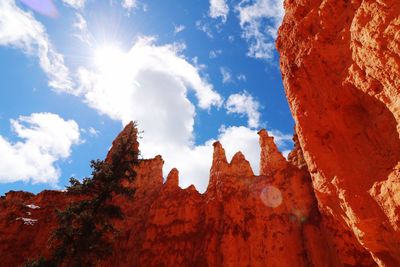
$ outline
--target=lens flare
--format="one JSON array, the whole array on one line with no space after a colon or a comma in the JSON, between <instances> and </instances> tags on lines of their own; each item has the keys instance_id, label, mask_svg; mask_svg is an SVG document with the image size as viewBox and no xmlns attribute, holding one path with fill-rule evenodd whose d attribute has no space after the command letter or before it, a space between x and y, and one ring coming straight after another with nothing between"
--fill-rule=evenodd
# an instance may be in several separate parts
<instances>
[{"instance_id":1,"label":"lens flare","mask_svg":"<svg viewBox=\"0 0 400 267\"><path fill-rule=\"evenodd\" d=\"M267 185L261 192L260 197L262 201L265 205L269 207L276 208L282 204L283 199L281 191L276 187L271 185Z\"/></svg>"},{"instance_id":2,"label":"lens flare","mask_svg":"<svg viewBox=\"0 0 400 267\"><path fill-rule=\"evenodd\" d=\"M22 0L20 1L33 10L43 15L50 17L56 17L58 16L58 12L55 6L52 1L53 0Z\"/></svg>"},{"instance_id":3,"label":"lens flare","mask_svg":"<svg viewBox=\"0 0 400 267\"><path fill-rule=\"evenodd\" d=\"M292 222L296 222L303 223L308 219L304 210L300 209L293 209L290 218Z\"/></svg>"}]
</instances>

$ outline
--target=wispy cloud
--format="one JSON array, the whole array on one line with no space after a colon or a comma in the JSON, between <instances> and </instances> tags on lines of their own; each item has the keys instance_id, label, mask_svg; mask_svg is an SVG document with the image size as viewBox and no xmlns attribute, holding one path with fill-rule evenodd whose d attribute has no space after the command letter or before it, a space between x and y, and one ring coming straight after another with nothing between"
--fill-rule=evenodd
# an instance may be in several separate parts
<instances>
[{"instance_id":1,"label":"wispy cloud","mask_svg":"<svg viewBox=\"0 0 400 267\"><path fill-rule=\"evenodd\" d=\"M222 54L222 50L220 49L216 50L211 50L209 53L209 58L212 59L216 58L220 55Z\"/></svg>"},{"instance_id":2,"label":"wispy cloud","mask_svg":"<svg viewBox=\"0 0 400 267\"><path fill-rule=\"evenodd\" d=\"M229 11L229 7L226 1L224 0L210 0L209 16L212 18L216 19L217 18L221 18L222 22L225 23L227 19Z\"/></svg>"},{"instance_id":3,"label":"wispy cloud","mask_svg":"<svg viewBox=\"0 0 400 267\"><path fill-rule=\"evenodd\" d=\"M141 149L144 157L152 157L161 153L165 160L164 173L168 172L173 167L179 167L181 175L181 185L185 187L193 183L200 191L204 191L207 185L212 157L212 144L215 140L211 139L199 145L195 144L194 122L196 117L196 112L203 110L210 111L223 105L223 99L203 74L204 65L197 60L190 62L182 55L183 46L179 44L157 45L154 38L144 37L137 40L127 52L119 52L109 57L103 66L79 67L77 73L77 82L73 83L62 55L58 53L50 41L43 25L34 19L33 15L18 8L12 0L5 0L0 3L0 45L15 47L30 55L38 55L40 65L49 78L49 84L54 90L78 96L88 105L99 112L119 121L123 124L131 120L137 120L140 128L145 132L141 141ZM12 123L16 133L24 141L12 143L0 137L0 152L3 158L11 158L7 168L14 162L31 166L31 154L24 154L26 150L44 152L45 158L37 157L44 165L35 171L31 170L24 172L16 173L7 180L3 177L3 181L11 181L18 178L38 182L56 183L59 173L55 164L57 160L69 157L70 146L79 143L79 127L72 121L65 121L53 114L45 116L55 128L50 128L35 115L28 117L22 117ZM244 92L230 97L226 106L229 114L236 113L248 117L248 127L221 127L218 137L226 148L228 157L239 149L246 154L257 174L259 158L258 137L254 128L260 124L257 102ZM90 42L91 35L84 17L77 13L74 25L82 42ZM209 24L198 21L196 27L205 32L211 39L213 36ZM136 8L137 2L125 0L121 3L129 10ZM36 136L44 136L50 143L37 141ZM86 133L96 135L96 129L87 129ZM228 72L230 78L225 77L226 82L235 77ZM55 144L52 140L63 140L62 144ZM195 94L194 99L188 96L191 92ZM216 55L221 53L216 49Z\"/></svg>"},{"instance_id":4,"label":"wispy cloud","mask_svg":"<svg viewBox=\"0 0 400 267\"><path fill-rule=\"evenodd\" d=\"M76 9L80 9L84 8L85 4L86 4L86 0L62 0L62 2Z\"/></svg>"},{"instance_id":5,"label":"wispy cloud","mask_svg":"<svg viewBox=\"0 0 400 267\"><path fill-rule=\"evenodd\" d=\"M71 120L67 121L55 114L49 113L35 113L28 116L21 116L16 120L11 120L12 128L17 137L21 140L14 143L7 141L4 137L0 136L0 156L2 160L0 162L0 183L22 181L36 183L47 183L57 187L58 180L60 176L60 171L55 163L60 160L70 157L72 146L80 143L79 126L75 121Z\"/></svg>"},{"instance_id":6,"label":"wispy cloud","mask_svg":"<svg viewBox=\"0 0 400 267\"><path fill-rule=\"evenodd\" d=\"M174 25L174 34L177 34L185 30L185 26L183 25Z\"/></svg>"},{"instance_id":7,"label":"wispy cloud","mask_svg":"<svg viewBox=\"0 0 400 267\"><path fill-rule=\"evenodd\" d=\"M259 113L260 106L259 102L254 99L252 95L250 95L247 91L243 91L245 92L230 95L226 103L226 108L228 114L236 113L242 115L248 116L248 126L251 128L258 128L260 125L260 111Z\"/></svg>"},{"instance_id":8,"label":"wispy cloud","mask_svg":"<svg viewBox=\"0 0 400 267\"><path fill-rule=\"evenodd\" d=\"M182 46L177 44L163 45L156 45L153 38L143 37L136 42L127 53L120 52L112 56L112 60L107 62L107 66L101 66L97 69L80 69L80 92L86 103L93 108L124 124L131 120L138 120L139 128L145 132L141 141L141 151L144 157L152 157L161 153L165 158L165 168L166 172L173 167L179 167L180 171L188 180L193 182L196 176L193 171L197 169L208 170L207 160L197 163L196 157L204 157L198 153L207 150L193 146L194 136L194 121L196 108L209 110L213 106L218 107L222 105L222 98L200 74L198 69L190 63L180 54ZM190 89L196 94L197 104L192 103L187 96ZM206 168L199 166L205 164ZM192 169L188 168L193 163Z\"/></svg>"},{"instance_id":9,"label":"wispy cloud","mask_svg":"<svg viewBox=\"0 0 400 267\"><path fill-rule=\"evenodd\" d=\"M29 55L38 57L40 66L47 75L49 79L49 86L58 91L67 91L71 93L73 92L73 83L70 77L69 70L64 63L64 59L62 55L57 52L50 41L43 25L35 19L31 13L25 12L16 6L15 2L12 0L4 0L0 2L0 45L14 47L20 49Z\"/></svg>"},{"instance_id":10,"label":"wispy cloud","mask_svg":"<svg viewBox=\"0 0 400 267\"><path fill-rule=\"evenodd\" d=\"M283 4L283 0L257 0L251 3L246 0L242 0L235 8L239 16L240 25L243 31L241 36L248 42L249 46L247 56L259 59L273 59L273 52L275 48L275 40L277 35L277 31L281 23L284 13Z\"/></svg>"},{"instance_id":11,"label":"wispy cloud","mask_svg":"<svg viewBox=\"0 0 400 267\"><path fill-rule=\"evenodd\" d=\"M74 35L74 36L82 42L87 44L90 45L91 45L93 41L93 37L89 31L88 29L87 22L83 16L81 14L77 13L75 15L75 20L73 24L73 27L76 31Z\"/></svg>"},{"instance_id":12,"label":"wispy cloud","mask_svg":"<svg viewBox=\"0 0 400 267\"><path fill-rule=\"evenodd\" d=\"M81 128L81 130L80 128L81 132L86 134L92 137L97 137L100 133L99 131L92 127L90 127L87 129Z\"/></svg>"},{"instance_id":13,"label":"wispy cloud","mask_svg":"<svg viewBox=\"0 0 400 267\"><path fill-rule=\"evenodd\" d=\"M212 39L214 38L210 25L207 23L202 22L201 20L197 20L195 23L197 29L205 33L208 37Z\"/></svg>"},{"instance_id":14,"label":"wispy cloud","mask_svg":"<svg viewBox=\"0 0 400 267\"><path fill-rule=\"evenodd\" d=\"M227 83L233 82L232 75L229 69L225 67L220 67L220 72L222 77L222 81L224 84Z\"/></svg>"},{"instance_id":15,"label":"wispy cloud","mask_svg":"<svg viewBox=\"0 0 400 267\"><path fill-rule=\"evenodd\" d=\"M100 132L94 128L92 127L91 126L88 130L88 133L92 136L98 136Z\"/></svg>"},{"instance_id":16,"label":"wispy cloud","mask_svg":"<svg viewBox=\"0 0 400 267\"><path fill-rule=\"evenodd\" d=\"M237 80L242 81L246 81L247 79L246 75L242 73L241 73L237 75Z\"/></svg>"},{"instance_id":17,"label":"wispy cloud","mask_svg":"<svg viewBox=\"0 0 400 267\"><path fill-rule=\"evenodd\" d=\"M136 0L122 0L121 4L123 8L128 9L126 10L130 11L138 7L138 1Z\"/></svg>"}]
</instances>

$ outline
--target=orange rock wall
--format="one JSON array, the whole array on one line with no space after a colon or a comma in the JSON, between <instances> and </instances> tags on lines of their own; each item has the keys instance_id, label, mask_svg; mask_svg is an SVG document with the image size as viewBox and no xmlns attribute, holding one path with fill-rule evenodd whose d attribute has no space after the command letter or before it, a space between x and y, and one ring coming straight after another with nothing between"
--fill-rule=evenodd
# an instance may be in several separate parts
<instances>
[{"instance_id":1,"label":"orange rock wall","mask_svg":"<svg viewBox=\"0 0 400 267\"><path fill-rule=\"evenodd\" d=\"M104 262L95 262L100 266L327 266L400 266L400 96L400 1L393 0L285 0L286 13L279 35L277 45L281 55L281 68L288 101L296 123L295 148L286 160L277 150L272 138L264 131L259 132L261 149L260 176L255 176L243 154L237 153L229 163L219 142L215 143L208 190L200 195L193 186L185 189L178 188L179 174L174 168L163 183L163 161L160 156L134 164L138 144L133 124L129 124L114 142L106 160L118 166L118 175L129 177L136 171L137 175L134 183L125 185L137 188L133 200L115 196L114 201L120 205L126 218L115 222L120 234L114 246L114 254ZM30 258L50 255L51 245L49 238L57 225L55 208L63 208L76 198L65 192L45 191L37 195L21 192L11 192L0 198L0 266L18 266Z\"/></svg>"},{"instance_id":2,"label":"orange rock wall","mask_svg":"<svg viewBox=\"0 0 400 267\"><path fill-rule=\"evenodd\" d=\"M137 174L134 184L126 184L136 188L135 197L131 200L121 197L115 197L113 201L120 205L125 215L124 220L114 222L121 233L114 246L114 254L105 261L96 264L100 266L288 266L343 266L336 238L350 240L348 246L354 250L354 239L349 231L344 230L339 233L329 232L325 227L330 224L321 220L308 171L304 166L304 160L298 145L291 154L288 162L278 151L272 139L265 130L260 132L261 156L261 176L255 176L248 162L239 151L228 163L222 145L216 141L214 145L213 163L210 172L210 183L206 192L200 195L193 186L183 190L178 186L179 174L176 169L171 170L164 184L162 172L163 162L161 156L148 160L141 160L137 166L132 164L132 151L137 150L136 131L131 123L115 140L106 160L120 167L120 174L130 176L134 168ZM62 208L75 199L69 193L46 191L36 196L28 193L10 192L0 200L0 253L3 266L18 266L29 258L36 258L42 255L46 257L50 255L51 248L48 240L56 225L55 208ZM371 256L361 249L361 253L350 255L352 262L349 266L372 265ZM18 218L27 218L38 220L29 224ZM31 204L40 207L35 209L26 206Z\"/></svg>"},{"instance_id":3,"label":"orange rock wall","mask_svg":"<svg viewBox=\"0 0 400 267\"><path fill-rule=\"evenodd\" d=\"M370 253L379 266L400 266L400 139L400 2L396 0L285 0L286 14L281 27L277 44L281 57L281 67L287 98L296 123L296 130L301 148L312 177L313 185L323 219L333 228L350 230L356 238L357 243ZM341 253L340 258L347 263L347 253Z\"/></svg>"}]
</instances>

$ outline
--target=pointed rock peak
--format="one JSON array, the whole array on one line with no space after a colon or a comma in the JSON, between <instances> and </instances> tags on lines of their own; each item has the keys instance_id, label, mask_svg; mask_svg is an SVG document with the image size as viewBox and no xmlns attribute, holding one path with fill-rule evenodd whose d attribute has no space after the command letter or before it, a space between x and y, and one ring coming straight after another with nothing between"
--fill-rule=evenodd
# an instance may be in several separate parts
<instances>
[{"instance_id":1,"label":"pointed rock peak","mask_svg":"<svg viewBox=\"0 0 400 267\"><path fill-rule=\"evenodd\" d=\"M229 167L224 149L219 141L217 141L212 144L214 148L212 165L210 171L210 177L208 186L207 190L213 190L217 185L221 172L223 172L227 171Z\"/></svg>"},{"instance_id":2,"label":"pointed rock peak","mask_svg":"<svg viewBox=\"0 0 400 267\"><path fill-rule=\"evenodd\" d=\"M185 189L185 190L194 192L198 193L197 189L196 188L192 183L188 188Z\"/></svg>"},{"instance_id":3,"label":"pointed rock peak","mask_svg":"<svg viewBox=\"0 0 400 267\"><path fill-rule=\"evenodd\" d=\"M161 155L158 155L156 156L152 159L151 160L158 162L160 162L160 164L164 164L164 160Z\"/></svg>"},{"instance_id":4,"label":"pointed rock peak","mask_svg":"<svg viewBox=\"0 0 400 267\"><path fill-rule=\"evenodd\" d=\"M268 132L264 129L263 129L259 131L258 134L260 137L259 141L262 149L268 149L268 151L272 153L276 153L276 152L280 153L275 143L274 142L274 137L270 136L269 136Z\"/></svg>"},{"instance_id":5,"label":"pointed rock peak","mask_svg":"<svg viewBox=\"0 0 400 267\"><path fill-rule=\"evenodd\" d=\"M157 155L154 157L154 161L155 160L163 163L161 164L164 164L164 161L161 155Z\"/></svg>"},{"instance_id":6,"label":"pointed rock peak","mask_svg":"<svg viewBox=\"0 0 400 267\"><path fill-rule=\"evenodd\" d=\"M236 152L232 158L231 163L232 164L240 163L246 160L245 156L244 155L241 151L237 151L239 152Z\"/></svg>"},{"instance_id":7,"label":"pointed rock peak","mask_svg":"<svg viewBox=\"0 0 400 267\"><path fill-rule=\"evenodd\" d=\"M105 161L114 165L116 169L120 164L129 162L132 163L137 163L139 154L139 144L137 140L138 138L138 131L135 123L131 121L125 127L116 138L113 142L112 146L107 155Z\"/></svg>"},{"instance_id":8,"label":"pointed rock peak","mask_svg":"<svg viewBox=\"0 0 400 267\"><path fill-rule=\"evenodd\" d=\"M241 176L253 176L254 174L249 162L246 159L242 152L238 151L233 157L230 164L231 168L231 170Z\"/></svg>"},{"instance_id":9,"label":"pointed rock peak","mask_svg":"<svg viewBox=\"0 0 400 267\"><path fill-rule=\"evenodd\" d=\"M264 129L258 132L260 137L259 142L261 147L260 164L260 175L267 175L272 173L280 169L285 168L287 164L286 160L278 149L274 142L274 138L268 135L268 132Z\"/></svg>"},{"instance_id":10,"label":"pointed rock peak","mask_svg":"<svg viewBox=\"0 0 400 267\"><path fill-rule=\"evenodd\" d=\"M178 187L179 183L179 171L175 168L173 168L169 173L166 180L166 186L171 187Z\"/></svg>"},{"instance_id":11,"label":"pointed rock peak","mask_svg":"<svg viewBox=\"0 0 400 267\"><path fill-rule=\"evenodd\" d=\"M269 136L267 131L265 130L267 129L262 128L264 129L259 130L257 134L260 136L264 135Z\"/></svg>"},{"instance_id":12,"label":"pointed rock peak","mask_svg":"<svg viewBox=\"0 0 400 267\"><path fill-rule=\"evenodd\" d=\"M215 141L213 145L214 149L213 156L213 165L215 165L217 163L224 162L222 163L227 163L227 161L225 151L220 142L219 141Z\"/></svg>"}]
</instances>

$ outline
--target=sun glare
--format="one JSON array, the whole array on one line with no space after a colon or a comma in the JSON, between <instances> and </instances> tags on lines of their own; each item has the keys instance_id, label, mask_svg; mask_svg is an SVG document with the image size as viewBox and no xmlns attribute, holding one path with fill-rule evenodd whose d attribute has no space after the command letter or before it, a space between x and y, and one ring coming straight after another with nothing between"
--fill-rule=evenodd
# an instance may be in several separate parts
<instances>
[{"instance_id":1,"label":"sun glare","mask_svg":"<svg viewBox=\"0 0 400 267\"><path fill-rule=\"evenodd\" d=\"M120 72L124 67L124 54L121 50L116 47L112 46L104 46L96 50L95 57L95 63L97 67L101 71L108 74L116 74Z\"/></svg>"},{"instance_id":2,"label":"sun glare","mask_svg":"<svg viewBox=\"0 0 400 267\"><path fill-rule=\"evenodd\" d=\"M106 45L108 46L103 46L97 49L94 56L94 63L98 71L99 79L101 79L101 84L105 87L115 88L113 90L120 90L120 91L132 89L132 86L138 87L139 83L134 79L134 71L132 68L132 64L129 63L129 55L121 50L117 46Z\"/></svg>"}]
</instances>

